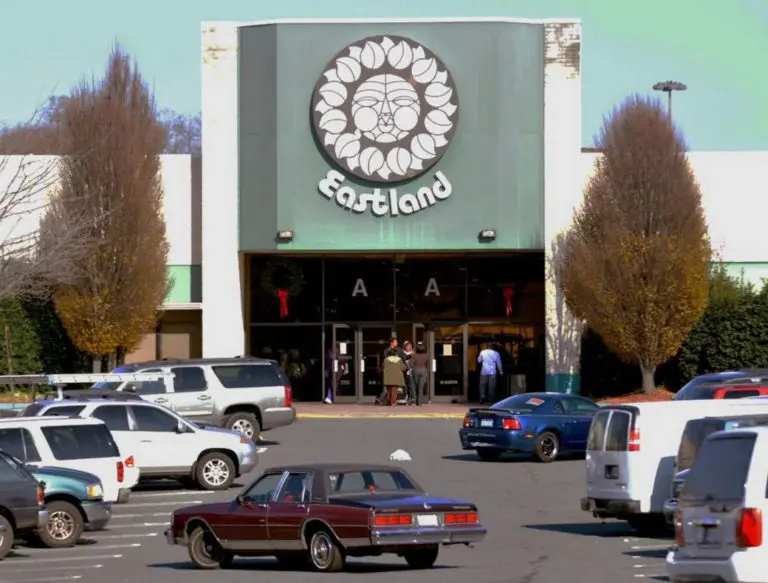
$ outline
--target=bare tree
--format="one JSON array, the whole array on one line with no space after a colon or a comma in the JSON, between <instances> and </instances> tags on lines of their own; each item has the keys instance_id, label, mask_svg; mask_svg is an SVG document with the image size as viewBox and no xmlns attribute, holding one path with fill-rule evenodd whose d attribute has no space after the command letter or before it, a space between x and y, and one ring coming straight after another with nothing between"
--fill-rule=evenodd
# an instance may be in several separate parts
<instances>
[{"instance_id":1,"label":"bare tree","mask_svg":"<svg viewBox=\"0 0 768 583\"><path fill-rule=\"evenodd\" d=\"M64 107L65 152L87 152L77 156L64 156L60 162L61 192L56 212L49 217L52 224L58 224L62 216L73 214L92 217L90 235L98 242L92 253L79 265L77 282L59 287L54 296L55 308L75 345L94 357L94 370L101 370L103 356L108 356L113 367L118 351L135 349L144 334L154 328L158 314L168 290L167 264L168 246L162 209L162 193L159 156L165 144L165 132L158 120L153 98L135 63L117 46L110 57L105 76L101 79L82 83L70 95Z\"/></svg>"},{"instance_id":2,"label":"bare tree","mask_svg":"<svg viewBox=\"0 0 768 583\"><path fill-rule=\"evenodd\" d=\"M170 154L188 154L199 155L201 152L201 130L202 126L200 113L193 116L181 114L173 110L165 108L159 112L159 119L166 132L166 145L164 152Z\"/></svg>"},{"instance_id":3,"label":"bare tree","mask_svg":"<svg viewBox=\"0 0 768 583\"><path fill-rule=\"evenodd\" d=\"M645 392L654 390L656 368L675 354L707 306L711 251L700 191L687 158L685 142L657 100L633 96L607 118L596 145L603 153L596 163L595 172L587 186L583 204L574 217L563 275L563 287L567 303L577 317L584 319L610 349L627 362L640 365Z\"/></svg>"}]
</instances>

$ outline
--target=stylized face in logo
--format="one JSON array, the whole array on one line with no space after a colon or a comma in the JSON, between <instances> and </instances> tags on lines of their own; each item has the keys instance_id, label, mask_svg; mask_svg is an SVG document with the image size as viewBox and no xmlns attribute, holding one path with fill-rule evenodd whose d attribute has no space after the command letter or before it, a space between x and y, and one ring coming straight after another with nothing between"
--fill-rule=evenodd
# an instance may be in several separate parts
<instances>
[{"instance_id":1,"label":"stylized face in logo","mask_svg":"<svg viewBox=\"0 0 768 583\"><path fill-rule=\"evenodd\" d=\"M458 97L450 75L438 57L413 41L401 37L385 36L361 40L346 48L331 62L316 86L312 102L315 131L326 153L345 171L367 181L390 183L418 176L434 165L448 148L458 120Z\"/></svg>"}]
</instances>

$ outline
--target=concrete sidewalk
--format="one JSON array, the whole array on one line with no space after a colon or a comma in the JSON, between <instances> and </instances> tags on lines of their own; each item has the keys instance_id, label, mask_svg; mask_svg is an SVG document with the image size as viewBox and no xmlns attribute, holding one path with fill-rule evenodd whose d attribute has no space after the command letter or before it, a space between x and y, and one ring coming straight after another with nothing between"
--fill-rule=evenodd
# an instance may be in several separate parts
<instances>
[{"instance_id":1,"label":"concrete sidewalk","mask_svg":"<svg viewBox=\"0 0 768 583\"><path fill-rule=\"evenodd\" d=\"M298 418L311 419L344 419L377 418L428 419L432 418L443 419L462 419L470 405L466 404L456 404L440 403L426 404L419 406L404 406L390 407L371 404L339 404L307 403L295 402L294 405L296 409Z\"/></svg>"}]
</instances>

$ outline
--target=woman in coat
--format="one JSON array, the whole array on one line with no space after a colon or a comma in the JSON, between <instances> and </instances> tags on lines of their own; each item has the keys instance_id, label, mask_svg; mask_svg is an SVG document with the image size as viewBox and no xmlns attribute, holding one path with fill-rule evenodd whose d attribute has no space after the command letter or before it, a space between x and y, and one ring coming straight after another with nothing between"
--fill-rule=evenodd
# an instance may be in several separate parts
<instances>
[{"instance_id":1,"label":"woman in coat","mask_svg":"<svg viewBox=\"0 0 768 583\"><path fill-rule=\"evenodd\" d=\"M400 357L395 349L390 349L382 365L383 383L387 390L388 402L389 406L395 406L397 403L397 397L398 389L405 386L405 374L407 367L403 359Z\"/></svg>"}]
</instances>

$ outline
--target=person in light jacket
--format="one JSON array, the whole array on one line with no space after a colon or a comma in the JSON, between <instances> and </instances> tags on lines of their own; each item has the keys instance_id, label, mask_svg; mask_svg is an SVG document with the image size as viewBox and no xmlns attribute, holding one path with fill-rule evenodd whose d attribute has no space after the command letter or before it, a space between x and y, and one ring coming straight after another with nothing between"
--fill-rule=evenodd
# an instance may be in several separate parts
<instances>
[{"instance_id":1,"label":"person in light jacket","mask_svg":"<svg viewBox=\"0 0 768 583\"><path fill-rule=\"evenodd\" d=\"M407 367L404 361L398 354L397 349L391 348L382 365L383 383L387 391L388 406L396 406L398 389L405 386L405 375Z\"/></svg>"}]
</instances>

